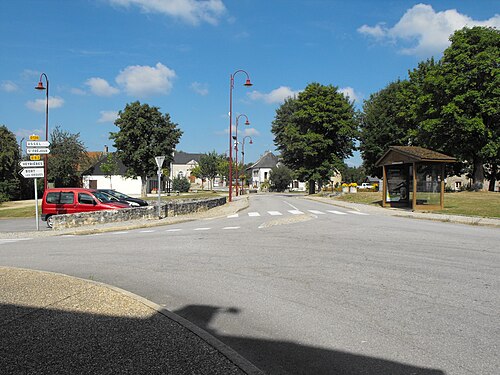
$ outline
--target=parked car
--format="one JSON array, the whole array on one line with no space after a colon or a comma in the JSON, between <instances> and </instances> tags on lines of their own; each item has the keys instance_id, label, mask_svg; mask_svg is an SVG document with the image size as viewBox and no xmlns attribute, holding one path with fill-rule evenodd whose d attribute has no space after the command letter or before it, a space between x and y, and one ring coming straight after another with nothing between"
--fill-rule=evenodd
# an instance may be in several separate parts
<instances>
[{"instance_id":1,"label":"parked car","mask_svg":"<svg viewBox=\"0 0 500 375\"><path fill-rule=\"evenodd\" d=\"M137 198L131 197L125 194L119 192L112 189L98 189L98 191L106 193L114 197L120 201L126 203L128 203L131 207L146 206L148 205L148 202L144 200Z\"/></svg>"},{"instance_id":2,"label":"parked car","mask_svg":"<svg viewBox=\"0 0 500 375\"><path fill-rule=\"evenodd\" d=\"M363 183L357 187L359 188L357 189L371 189L375 187L370 183Z\"/></svg>"},{"instance_id":3,"label":"parked car","mask_svg":"<svg viewBox=\"0 0 500 375\"><path fill-rule=\"evenodd\" d=\"M45 190L42 201L42 220L47 222L47 226L53 228L53 215L95 211L102 210L110 210L131 207L121 202L115 198L107 194L94 189L72 188L54 188Z\"/></svg>"}]
</instances>

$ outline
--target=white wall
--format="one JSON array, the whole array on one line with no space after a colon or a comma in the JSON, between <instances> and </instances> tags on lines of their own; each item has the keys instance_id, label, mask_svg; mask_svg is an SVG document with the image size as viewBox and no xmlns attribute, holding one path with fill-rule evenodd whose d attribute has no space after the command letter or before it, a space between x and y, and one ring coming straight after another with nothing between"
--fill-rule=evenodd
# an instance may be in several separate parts
<instances>
[{"instance_id":1,"label":"white wall","mask_svg":"<svg viewBox=\"0 0 500 375\"><path fill-rule=\"evenodd\" d=\"M109 177L101 176L91 176L87 175L83 177L83 188L89 188L90 184L90 180L97 180L97 189L113 189L122 193L133 196L141 196L141 178L139 177L136 179L129 178L125 178L119 175L115 175L111 177L111 182Z\"/></svg>"}]
</instances>

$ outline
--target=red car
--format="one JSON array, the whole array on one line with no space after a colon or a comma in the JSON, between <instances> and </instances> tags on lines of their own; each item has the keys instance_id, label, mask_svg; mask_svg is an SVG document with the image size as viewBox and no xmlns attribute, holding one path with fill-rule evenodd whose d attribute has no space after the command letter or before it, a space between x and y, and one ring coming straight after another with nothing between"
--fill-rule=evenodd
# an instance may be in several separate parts
<instances>
[{"instance_id":1,"label":"red car","mask_svg":"<svg viewBox=\"0 0 500 375\"><path fill-rule=\"evenodd\" d=\"M117 209L130 207L129 205L121 202L115 198L105 193L93 189L73 188L52 188L45 191L43 196L42 205L42 213L41 217L43 221L47 221L47 226L53 228L53 215L62 214L70 214L74 213Z\"/></svg>"}]
</instances>

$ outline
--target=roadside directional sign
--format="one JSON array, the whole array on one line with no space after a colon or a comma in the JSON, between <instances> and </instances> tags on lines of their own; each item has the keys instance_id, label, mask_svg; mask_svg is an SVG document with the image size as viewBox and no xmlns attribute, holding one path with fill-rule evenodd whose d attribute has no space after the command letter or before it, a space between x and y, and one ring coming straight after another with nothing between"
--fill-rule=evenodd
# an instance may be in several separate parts
<instances>
[{"instance_id":1,"label":"roadside directional sign","mask_svg":"<svg viewBox=\"0 0 500 375\"><path fill-rule=\"evenodd\" d=\"M30 168L28 169L24 169L20 172L23 177L28 178L40 178L44 177L44 169L42 168Z\"/></svg>"},{"instance_id":2,"label":"roadside directional sign","mask_svg":"<svg viewBox=\"0 0 500 375\"><path fill-rule=\"evenodd\" d=\"M50 153L50 149L48 148L27 148L27 154L48 154Z\"/></svg>"},{"instance_id":3,"label":"roadside directional sign","mask_svg":"<svg viewBox=\"0 0 500 375\"><path fill-rule=\"evenodd\" d=\"M44 165L44 161L21 161L20 164L20 166L24 168L35 167L43 167Z\"/></svg>"},{"instance_id":4,"label":"roadside directional sign","mask_svg":"<svg viewBox=\"0 0 500 375\"><path fill-rule=\"evenodd\" d=\"M31 141L36 141L40 139L40 136L38 135L30 135L29 138Z\"/></svg>"},{"instance_id":5,"label":"roadside directional sign","mask_svg":"<svg viewBox=\"0 0 500 375\"><path fill-rule=\"evenodd\" d=\"M30 160L36 161L41 160L41 156L39 155L30 155Z\"/></svg>"},{"instance_id":6,"label":"roadside directional sign","mask_svg":"<svg viewBox=\"0 0 500 375\"><path fill-rule=\"evenodd\" d=\"M50 142L48 141L27 141L26 144L27 147L48 147L50 146Z\"/></svg>"}]
</instances>

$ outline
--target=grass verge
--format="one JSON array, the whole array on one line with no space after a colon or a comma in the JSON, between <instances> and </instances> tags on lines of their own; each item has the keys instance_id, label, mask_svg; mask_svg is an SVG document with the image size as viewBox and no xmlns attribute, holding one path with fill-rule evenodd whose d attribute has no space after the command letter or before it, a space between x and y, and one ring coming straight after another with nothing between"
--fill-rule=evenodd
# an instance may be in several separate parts
<instances>
[{"instance_id":1,"label":"grass verge","mask_svg":"<svg viewBox=\"0 0 500 375\"><path fill-rule=\"evenodd\" d=\"M441 210L433 210L432 213L437 213L455 215L473 216L495 218L500 218L500 193L496 192L471 192L463 191L465 192L445 193L444 200L445 209ZM377 192L359 192L355 194L345 194L335 198L342 201L381 206L381 193Z\"/></svg>"}]
</instances>

